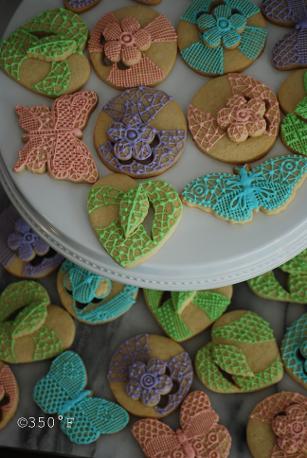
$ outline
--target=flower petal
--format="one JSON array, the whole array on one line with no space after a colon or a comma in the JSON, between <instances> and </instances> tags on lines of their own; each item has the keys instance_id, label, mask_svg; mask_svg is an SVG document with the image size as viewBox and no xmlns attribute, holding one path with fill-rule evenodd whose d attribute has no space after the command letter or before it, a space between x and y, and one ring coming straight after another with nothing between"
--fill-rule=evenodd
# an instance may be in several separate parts
<instances>
[{"instance_id":1,"label":"flower petal","mask_svg":"<svg viewBox=\"0 0 307 458\"><path fill-rule=\"evenodd\" d=\"M146 364L142 362L138 361L135 361L129 368L129 379L132 379L139 380L146 371Z\"/></svg>"},{"instance_id":2,"label":"flower petal","mask_svg":"<svg viewBox=\"0 0 307 458\"><path fill-rule=\"evenodd\" d=\"M197 21L197 25L200 30L203 31L216 26L216 22L217 22L215 18L212 14L207 14L205 13L201 15Z\"/></svg>"},{"instance_id":3,"label":"flower petal","mask_svg":"<svg viewBox=\"0 0 307 458\"><path fill-rule=\"evenodd\" d=\"M236 143L241 143L245 141L248 137L248 131L246 125L244 124L233 123L228 127L227 132L228 136L230 140Z\"/></svg>"},{"instance_id":4,"label":"flower petal","mask_svg":"<svg viewBox=\"0 0 307 458\"><path fill-rule=\"evenodd\" d=\"M228 32L224 34L222 38L224 47L227 49L231 49L239 45L241 40L241 35L239 34L234 30L229 30Z\"/></svg>"},{"instance_id":5,"label":"flower petal","mask_svg":"<svg viewBox=\"0 0 307 458\"><path fill-rule=\"evenodd\" d=\"M134 380L131 380L127 383L126 388L126 392L129 397L135 400L139 400L141 395L141 390L142 392L141 386L138 382Z\"/></svg>"},{"instance_id":6,"label":"flower petal","mask_svg":"<svg viewBox=\"0 0 307 458\"><path fill-rule=\"evenodd\" d=\"M133 34L138 31L141 27L140 23L136 18L132 16L130 16L123 18L123 20L121 22L121 28L123 32L129 32Z\"/></svg>"},{"instance_id":7,"label":"flower petal","mask_svg":"<svg viewBox=\"0 0 307 458\"><path fill-rule=\"evenodd\" d=\"M114 122L111 126L107 131L108 138L112 141L115 142L122 140L124 140L126 137L126 125L120 122Z\"/></svg>"},{"instance_id":8,"label":"flower petal","mask_svg":"<svg viewBox=\"0 0 307 458\"><path fill-rule=\"evenodd\" d=\"M115 21L106 26L103 30L102 33L104 37L106 40L107 41L119 40L121 36L122 32L119 22Z\"/></svg>"},{"instance_id":9,"label":"flower petal","mask_svg":"<svg viewBox=\"0 0 307 458\"><path fill-rule=\"evenodd\" d=\"M140 29L134 34L135 42L136 47L142 51L145 51L149 49L151 45L152 42L150 34L144 29Z\"/></svg>"},{"instance_id":10,"label":"flower petal","mask_svg":"<svg viewBox=\"0 0 307 458\"><path fill-rule=\"evenodd\" d=\"M154 373L160 375L166 374L165 373L167 366L167 362L157 358L153 358L149 360L147 364L147 371L151 373Z\"/></svg>"},{"instance_id":11,"label":"flower petal","mask_svg":"<svg viewBox=\"0 0 307 458\"><path fill-rule=\"evenodd\" d=\"M18 251L18 255L21 260L26 261L30 261L35 257L35 253L32 247L32 245L33 244L22 241L19 246Z\"/></svg>"},{"instance_id":12,"label":"flower petal","mask_svg":"<svg viewBox=\"0 0 307 458\"><path fill-rule=\"evenodd\" d=\"M151 143L154 139L156 134L156 130L153 128L149 126L144 126L142 129L141 134L143 142L144 141L147 143Z\"/></svg>"},{"instance_id":13,"label":"flower petal","mask_svg":"<svg viewBox=\"0 0 307 458\"><path fill-rule=\"evenodd\" d=\"M213 27L202 34L203 41L210 47L215 48L221 45L221 34L218 28L217 27Z\"/></svg>"},{"instance_id":14,"label":"flower petal","mask_svg":"<svg viewBox=\"0 0 307 458\"><path fill-rule=\"evenodd\" d=\"M227 102L226 105L228 107L235 107L237 108L242 106L246 104L246 100L244 96L240 95L235 95L231 97L230 97Z\"/></svg>"},{"instance_id":15,"label":"flower petal","mask_svg":"<svg viewBox=\"0 0 307 458\"><path fill-rule=\"evenodd\" d=\"M35 241L34 239L33 246L34 250L37 255L40 256L46 255L48 252L50 247L49 246L45 241L38 236L37 237Z\"/></svg>"},{"instance_id":16,"label":"flower petal","mask_svg":"<svg viewBox=\"0 0 307 458\"><path fill-rule=\"evenodd\" d=\"M154 389L149 390L143 389L141 394L141 398L142 402L145 406L156 406L159 402L161 397L159 393Z\"/></svg>"},{"instance_id":17,"label":"flower petal","mask_svg":"<svg viewBox=\"0 0 307 458\"><path fill-rule=\"evenodd\" d=\"M149 144L141 141L135 144L134 149L133 156L136 160L141 161L145 161L150 158L152 154L152 150Z\"/></svg>"},{"instance_id":18,"label":"flower petal","mask_svg":"<svg viewBox=\"0 0 307 458\"><path fill-rule=\"evenodd\" d=\"M126 47L128 46L122 48L121 57L121 59L125 65L130 66L136 65L136 64L140 62L142 58L142 53L137 47L133 46Z\"/></svg>"},{"instance_id":19,"label":"flower petal","mask_svg":"<svg viewBox=\"0 0 307 458\"><path fill-rule=\"evenodd\" d=\"M22 234L24 234L32 230L28 223L24 220L22 218L18 218L16 221L14 226L16 231Z\"/></svg>"},{"instance_id":20,"label":"flower petal","mask_svg":"<svg viewBox=\"0 0 307 458\"><path fill-rule=\"evenodd\" d=\"M243 33L242 32L244 31L246 24L246 19L242 14L236 13L237 14L233 14L230 18L230 22L235 31Z\"/></svg>"},{"instance_id":21,"label":"flower petal","mask_svg":"<svg viewBox=\"0 0 307 458\"><path fill-rule=\"evenodd\" d=\"M131 145L128 142L124 141L120 141L116 143L114 147L114 154L116 157L117 158L122 161L129 161L132 157L133 153L133 149Z\"/></svg>"},{"instance_id":22,"label":"flower petal","mask_svg":"<svg viewBox=\"0 0 307 458\"><path fill-rule=\"evenodd\" d=\"M14 251L18 249L20 244L23 239L22 235L19 233L14 232L9 235L7 240L7 244L10 249Z\"/></svg>"},{"instance_id":23,"label":"flower petal","mask_svg":"<svg viewBox=\"0 0 307 458\"><path fill-rule=\"evenodd\" d=\"M255 98L251 98L247 103L247 108L249 108L257 117L261 118L265 115L266 109L266 107L265 102L260 99Z\"/></svg>"},{"instance_id":24,"label":"flower petal","mask_svg":"<svg viewBox=\"0 0 307 458\"><path fill-rule=\"evenodd\" d=\"M164 395L169 394L173 387L173 383L172 380L169 376L165 375L159 375L158 378L155 388L161 395Z\"/></svg>"},{"instance_id":25,"label":"flower petal","mask_svg":"<svg viewBox=\"0 0 307 458\"><path fill-rule=\"evenodd\" d=\"M232 11L231 7L227 5L222 4L220 5L219 5L214 9L213 14L216 18L230 18L231 16Z\"/></svg>"},{"instance_id":26,"label":"flower petal","mask_svg":"<svg viewBox=\"0 0 307 458\"><path fill-rule=\"evenodd\" d=\"M262 135L266 132L266 121L263 119L259 119L254 121L246 123L246 127L248 131L249 136L252 137L258 137Z\"/></svg>"},{"instance_id":27,"label":"flower petal","mask_svg":"<svg viewBox=\"0 0 307 458\"><path fill-rule=\"evenodd\" d=\"M230 108L223 108L218 112L217 117L217 122L220 127L224 129L225 129L229 126L232 121L233 120L231 115L232 113L232 109Z\"/></svg>"},{"instance_id":28,"label":"flower petal","mask_svg":"<svg viewBox=\"0 0 307 458\"><path fill-rule=\"evenodd\" d=\"M107 41L104 47L104 51L105 55L111 62L115 63L120 61L121 55L121 45L119 41Z\"/></svg>"}]
</instances>

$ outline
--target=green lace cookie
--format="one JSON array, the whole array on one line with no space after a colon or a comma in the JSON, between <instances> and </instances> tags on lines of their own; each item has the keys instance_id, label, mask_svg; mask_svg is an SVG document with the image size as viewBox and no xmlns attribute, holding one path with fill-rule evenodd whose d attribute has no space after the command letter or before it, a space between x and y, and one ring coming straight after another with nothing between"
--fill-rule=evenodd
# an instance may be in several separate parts
<instances>
[{"instance_id":1,"label":"green lace cookie","mask_svg":"<svg viewBox=\"0 0 307 458\"><path fill-rule=\"evenodd\" d=\"M76 14L64 8L58 8L43 12L19 28L0 44L0 67L12 78L27 88L46 96L55 97L76 91L84 85L90 74L89 62L83 53L88 38L88 30L82 19Z\"/></svg>"},{"instance_id":2,"label":"green lace cookie","mask_svg":"<svg viewBox=\"0 0 307 458\"><path fill-rule=\"evenodd\" d=\"M281 285L273 271L267 273L259 276L248 281L248 285L256 295L262 298L277 301L289 302L307 304L307 290L306 286L307 282L307 249L293 259L279 267L280 270L288 275L287 284L287 288Z\"/></svg>"},{"instance_id":3,"label":"green lace cookie","mask_svg":"<svg viewBox=\"0 0 307 458\"><path fill-rule=\"evenodd\" d=\"M88 210L90 222L101 244L109 255L119 264L124 267L132 267L141 263L158 251L175 230L181 218L182 212L182 203L176 190L166 182L149 180L139 183L126 175L118 174L113 174L102 178L91 189L88 199ZM150 209L154 212L149 236L144 223Z\"/></svg>"},{"instance_id":4,"label":"green lace cookie","mask_svg":"<svg viewBox=\"0 0 307 458\"><path fill-rule=\"evenodd\" d=\"M284 372L277 344L270 324L257 314L250 311L239 310L224 314L213 326L211 334L211 341L197 352L195 360L196 371L200 380L205 386L213 391L221 393L239 393L256 391L272 385L278 382L282 379Z\"/></svg>"},{"instance_id":5,"label":"green lace cookie","mask_svg":"<svg viewBox=\"0 0 307 458\"><path fill-rule=\"evenodd\" d=\"M47 292L43 286L38 283L31 281L19 281L21 282L12 283L4 290L0 296L0 360L11 363L25 363L47 359L55 356L71 346L75 335L75 325L73 320L68 313L58 306L50 305L50 299Z\"/></svg>"},{"instance_id":6,"label":"green lace cookie","mask_svg":"<svg viewBox=\"0 0 307 458\"><path fill-rule=\"evenodd\" d=\"M230 304L233 291L232 286L222 288L213 290L201 291L167 292L156 290L144 289L144 295L146 304L166 334L175 341L180 342L189 339L203 331L208 327L222 315Z\"/></svg>"}]
</instances>

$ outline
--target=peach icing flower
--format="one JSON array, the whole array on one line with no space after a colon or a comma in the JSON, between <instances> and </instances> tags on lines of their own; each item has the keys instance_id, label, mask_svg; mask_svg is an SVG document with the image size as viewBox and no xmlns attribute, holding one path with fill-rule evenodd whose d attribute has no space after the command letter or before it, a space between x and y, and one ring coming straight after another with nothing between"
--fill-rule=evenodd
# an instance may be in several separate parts
<instances>
[{"instance_id":1,"label":"peach icing flower","mask_svg":"<svg viewBox=\"0 0 307 458\"><path fill-rule=\"evenodd\" d=\"M287 407L284 413L277 415L272 422L272 428L274 433L277 437L277 445L279 449L283 451L285 456L298 456L297 454L305 450L307 437L307 408L306 404L294 403Z\"/></svg>"}]
</instances>

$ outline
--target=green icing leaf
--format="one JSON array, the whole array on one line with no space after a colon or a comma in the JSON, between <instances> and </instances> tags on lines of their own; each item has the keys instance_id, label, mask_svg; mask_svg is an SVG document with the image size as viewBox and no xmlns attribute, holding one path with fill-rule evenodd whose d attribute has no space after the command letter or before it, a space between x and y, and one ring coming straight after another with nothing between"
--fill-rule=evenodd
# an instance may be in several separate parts
<instances>
[{"instance_id":1,"label":"green icing leaf","mask_svg":"<svg viewBox=\"0 0 307 458\"><path fill-rule=\"evenodd\" d=\"M49 358L63 351L63 346L61 341L54 330L47 327L48 326L42 326L33 338L35 345L35 349L33 355L33 361L41 360Z\"/></svg>"},{"instance_id":2,"label":"green icing leaf","mask_svg":"<svg viewBox=\"0 0 307 458\"><path fill-rule=\"evenodd\" d=\"M218 319L224 312L230 303L230 299L222 294L216 292L210 291L199 291L193 299L193 303L199 307L208 316L210 320L214 321Z\"/></svg>"},{"instance_id":3,"label":"green icing leaf","mask_svg":"<svg viewBox=\"0 0 307 458\"><path fill-rule=\"evenodd\" d=\"M88 202L88 211L90 215L93 212L102 207L114 206L118 206L124 193L117 189L112 186L96 186L94 185L91 189L89 193Z\"/></svg>"},{"instance_id":4,"label":"green icing leaf","mask_svg":"<svg viewBox=\"0 0 307 458\"><path fill-rule=\"evenodd\" d=\"M275 300L280 301L290 301L290 294L280 285L275 276L273 272L269 272L259 276L252 279L248 281L248 283L253 292L260 297L267 299Z\"/></svg>"},{"instance_id":5,"label":"green icing leaf","mask_svg":"<svg viewBox=\"0 0 307 458\"><path fill-rule=\"evenodd\" d=\"M59 96L68 90L70 83L71 73L69 65L65 60L61 62L52 62L50 70L46 77L34 85L34 88L38 91L51 97L57 97Z\"/></svg>"},{"instance_id":6,"label":"green icing leaf","mask_svg":"<svg viewBox=\"0 0 307 458\"><path fill-rule=\"evenodd\" d=\"M239 318L223 326L217 326L212 329L212 339L220 338L243 343L251 343L264 342L274 340L274 335L270 324L254 312L247 312Z\"/></svg>"},{"instance_id":7,"label":"green icing leaf","mask_svg":"<svg viewBox=\"0 0 307 458\"><path fill-rule=\"evenodd\" d=\"M122 228L124 233L125 238L127 238L135 232L138 227L142 224L148 213L149 209L149 202L147 194L145 190L141 184L135 188L131 189L124 194L120 202L119 214L120 222Z\"/></svg>"},{"instance_id":8,"label":"green icing leaf","mask_svg":"<svg viewBox=\"0 0 307 458\"><path fill-rule=\"evenodd\" d=\"M285 272L292 273L306 273L307 275L307 249L295 257L291 260L282 265L282 266L279 268Z\"/></svg>"},{"instance_id":9,"label":"green icing leaf","mask_svg":"<svg viewBox=\"0 0 307 458\"><path fill-rule=\"evenodd\" d=\"M250 367L248 363L245 355L243 351L239 348L233 345L229 345L215 344L212 348L212 356L213 360L221 369L230 374L236 375L240 375L246 377L253 377L254 374Z\"/></svg>"},{"instance_id":10,"label":"green icing leaf","mask_svg":"<svg viewBox=\"0 0 307 458\"><path fill-rule=\"evenodd\" d=\"M77 51L77 46L75 41L70 39L66 39L60 38L56 36L41 38L38 43L33 46L29 47L27 51L27 57L34 58L48 62L53 61L62 61L64 60Z\"/></svg>"},{"instance_id":11,"label":"green icing leaf","mask_svg":"<svg viewBox=\"0 0 307 458\"><path fill-rule=\"evenodd\" d=\"M5 323L0 323L0 360L5 362L14 363L16 358L15 359L14 345L14 341L11 337L13 326L11 322L3 322Z\"/></svg>"},{"instance_id":12,"label":"green icing leaf","mask_svg":"<svg viewBox=\"0 0 307 458\"><path fill-rule=\"evenodd\" d=\"M35 305L30 305L22 310L14 321L13 326L12 338L17 338L25 336L33 333L39 329L43 325L46 320L48 312L46 304L33 304Z\"/></svg>"},{"instance_id":13,"label":"green icing leaf","mask_svg":"<svg viewBox=\"0 0 307 458\"><path fill-rule=\"evenodd\" d=\"M283 366L279 356L269 367L262 371L256 373L254 377L235 376L233 377L236 384L245 392L250 391L254 391L274 384L278 382L282 379L284 372Z\"/></svg>"},{"instance_id":14,"label":"green icing leaf","mask_svg":"<svg viewBox=\"0 0 307 458\"><path fill-rule=\"evenodd\" d=\"M307 96L305 96L298 104L295 109L294 112L296 114L304 120L307 120Z\"/></svg>"},{"instance_id":15,"label":"green icing leaf","mask_svg":"<svg viewBox=\"0 0 307 458\"><path fill-rule=\"evenodd\" d=\"M195 291L185 291L181 292L172 292L171 295L173 307L176 312L180 314L186 305L196 296L197 292Z\"/></svg>"}]
</instances>

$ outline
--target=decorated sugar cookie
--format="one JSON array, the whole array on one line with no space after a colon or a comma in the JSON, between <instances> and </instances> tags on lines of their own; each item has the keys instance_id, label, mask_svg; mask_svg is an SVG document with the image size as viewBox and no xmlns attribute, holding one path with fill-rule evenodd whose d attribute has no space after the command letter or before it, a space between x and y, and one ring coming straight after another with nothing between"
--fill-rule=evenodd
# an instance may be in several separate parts
<instances>
[{"instance_id":1,"label":"decorated sugar cookie","mask_svg":"<svg viewBox=\"0 0 307 458\"><path fill-rule=\"evenodd\" d=\"M196 354L195 365L197 374L201 382L212 391L220 393L241 393L257 391L277 383L282 379L284 373L278 347L270 324L256 313L242 310L225 313L213 326L211 333L211 342L202 347Z\"/></svg>"},{"instance_id":2,"label":"decorated sugar cookie","mask_svg":"<svg viewBox=\"0 0 307 458\"><path fill-rule=\"evenodd\" d=\"M284 113L290 113L294 112L297 106L302 100L306 94L307 78L307 73L305 69L299 69L301 70L296 70L290 73L288 77L282 83L278 92L278 97L281 108Z\"/></svg>"},{"instance_id":3,"label":"decorated sugar cookie","mask_svg":"<svg viewBox=\"0 0 307 458\"><path fill-rule=\"evenodd\" d=\"M123 173L135 178L146 178L159 175L174 165L180 157L184 149L186 137L186 121L181 109L177 103L169 96L165 92L145 87L140 87L127 90L115 97L104 106L96 124L94 137L96 148L100 158L107 167L115 172Z\"/></svg>"},{"instance_id":4,"label":"decorated sugar cookie","mask_svg":"<svg viewBox=\"0 0 307 458\"><path fill-rule=\"evenodd\" d=\"M224 0L220 2L213 0L192 0L186 11L181 18L178 28L178 43L182 58L194 71L204 75L221 75L231 72L241 71L248 67L257 59L264 49L267 36L266 23L258 7L251 0Z\"/></svg>"},{"instance_id":5,"label":"decorated sugar cookie","mask_svg":"<svg viewBox=\"0 0 307 458\"><path fill-rule=\"evenodd\" d=\"M61 302L68 312L80 321L89 324L94 325L106 323L119 317L128 311L135 304L138 288L130 285L125 285L112 281L108 278L97 275L82 268L67 260L62 265L57 276L57 288Z\"/></svg>"},{"instance_id":6,"label":"decorated sugar cookie","mask_svg":"<svg viewBox=\"0 0 307 458\"><path fill-rule=\"evenodd\" d=\"M233 290L232 286L214 290L200 291L167 292L156 290L144 289L144 295L147 306L161 327L167 335L175 341L180 342L191 338L204 330L222 315L230 304Z\"/></svg>"},{"instance_id":7,"label":"decorated sugar cookie","mask_svg":"<svg viewBox=\"0 0 307 458\"><path fill-rule=\"evenodd\" d=\"M289 375L306 389L307 389L307 313L304 313L289 326L282 341L281 349L281 353L285 368Z\"/></svg>"},{"instance_id":8,"label":"decorated sugar cookie","mask_svg":"<svg viewBox=\"0 0 307 458\"><path fill-rule=\"evenodd\" d=\"M15 276L26 279L39 279L47 276L56 270L63 261L63 257L55 252L19 215L13 207L9 207L0 214L0 262L6 271Z\"/></svg>"},{"instance_id":9,"label":"decorated sugar cookie","mask_svg":"<svg viewBox=\"0 0 307 458\"><path fill-rule=\"evenodd\" d=\"M307 455L307 397L301 394L293 392L280 392L266 398L256 405L250 416L247 427L247 440L250 451L253 458L305 458Z\"/></svg>"},{"instance_id":10,"label":"decorated sugar cookie","mask_svg":"<svg viewBox=\"0 0 307 458\"><path fill-rule=\"evenodd\" d=\"M102 0L64 0L64 7L76 13L82 13L89 10L90 9L97 5Z\"/></svg>"},{"instance_id":11,"label":"decorated sugar cookie","mask_svg":"<svg viewBox=\"0 0 307 458\"><path fill-rule=\"evenodd\" d=\"M306 287L307 281L307 250L304 250L303 252L290 261L289 261L278 268L288 276L287 281L287 285L282 285L273 271L254 278L248 281L249 286L256 295L262 298L277 301L307 304L307 291Z\"/></svg>"},{"instance_id":12,"label":"decorated sugar cookie","mask_svg":"<svg viewBox=\"0 0 307 458\"><path fill-rule=\"evenodd\" d=\"M254 212L260 211L268 215L278 214L286 208L293 199L297 190L302 184L307 175L307 158L291 155L289 156L278 156L267 160L261 164L250 169L246 166L235 168L234 174L222 172L215 172L196 178L190 183L186 185L182 193L182 202L188 206L197 208L232 223L247 223L253 219Z\"/></svg>"},{"instance_id":13,"label":"decorated sugar cookie","mask_svg":"<svg viewBox=\"0 0 307 458\"><path fill-rule=\"evenodd\" d=\"M97 167L89 149L81 140L85 126L91 113L97 105L98 99L97 94L93 91L81 91L74 94L62 96L55 101L50 109L48 106L34 106L30 107L18 106L16 108L20 126L24 131L23 139L26 145L19 151L17 161L14 167L14 172L21 172L26 169L37 174L48 172L51 177L57 179L78 182L96 183L98 176Z\"/></svg>"},{"instance_id":14,"label":"decorated sugar cookie","mask_svg":"<svg viewBox=\"0 0 307 458\"><path fill-rule=\"evenodd\" d=\"M129 420L129 415L123 408L116 404L105 399L94 397L92 390L86 390L87 382L87 375L85 366L81 358L77 353L70 351L66 351L59 356L53 361L47 374L42 379L38 381L34 388L33 399L46 414L57 414L60 419L60 428L72 443L83 445L92 443L97 441L101 435L112 434L116 433L125 428Z\"/></svg>"},{"instance_id":15,"label":"decorated sugar cookie","mask_svg":"<svg viewBox=\"0 0 307 458\"><path fill-rule=\"evenodd\" d=\"M158 251L175 230L181 218L182 212L182 203L175 189L166 182L149 180L145 181L140 184L128 176L120 174L113 174L102 178L92 187L88 199L88 210L90 222L101 244L109 255L119 264L124 267L133 267L143 262ZM151 226L151 236L148 235L143 223L148 214L151 205L154 214Z\"/></svg>"},{"instance_id":16,"label":"decorated sugar cookie","mask_svg":"<svg viewBox=\"0 0 307 458\"><path fill-rule=\"evenodd\" d=\"M59 8L45 11L20 27L0 44L0 66L9 76L22 85L31 90L53 98L68 93L76 91L82 87L88 79L90 74L90 64L83 53L88 37L88 30L82 19L71 11L63 8Z\"/></svg>"},{"instance_id":17,"label":"decorated sugar cookie","mask_svg":"<svg viewBox=\"0 0 307 458\"><path fill-rule=\"evenodd\" d=\"M279 132L280 114L279 106L276 96L267 86L247 75L232 73L228 75L209 80L194 96L188 110L188 119L189 129L198 148L203 152L214 158L224 162L238 164L253 161L263 156L271 149L275 142Z\"/></svg>"},{"instance_id":18,"label":"decorated sugar cookie","mask_svg":"<svg viewBox=\"0 0 307 458\"><path fill-rule=\"evenodd\" d=\"M50 299L47 292L44 287L37 283L32 281L20 281L22 282L12 283L4 290L0 296L0 360L11 363L24 363L43 360L53 357L70 347L73 342L75 335L75 325L73 320L68 313L60 307L54 305L50 305ZM16 318L12 319L10 315L14 314L18 311Z\"/></svg>"},{"instance_id":19,"label":"decorated sugar cookie","mask_svg":"<svg viewBox=\"0 0 307 458\"><path fill-rule=\"evenodd\" d=\"M16 379L13 372L8 365L5 364L0 361L0 430L4 428L14 416L18 406L19 400L19 390Z\"/></svg>"},{"instance_id":20,"label":"decorated sugar cookie","mask_svg":"<svg viewBox=\"0 0 307 458\"><path fill-rule=\"evenodd\" d=\"M143 4L148 5L156 5L160 3L162 1L160 0L134 0L136 1Z\"/></svg>"},{"instance_id":21,"label":"decorated sugar cookie","mask_svg":"<svg viewBox=\"0 0 307 458\"><path fill-rule=\"evenodd\" d=\"M119 403L132 414L138 416L160 418L170 414L178 407L189 392L193 379L193 369L190 357L179 344L165 337L154 335L143 334L131 338L121 344L114 354L111 360L108 375L108 379L112 392Z\"/></svg>"},{"instance_id":22,"label":"decorated sugar cookie","mask_svg":"<svg viewBox=\"0 0 307 458\"><path fill-rule=\"evenodd\" d=\"M219 417L213 408L207 395L201 391L193 391L185 399L180 409L180 427L175 431L165 424L156 419L151 418L138 420L134 424L132 428L132 433L139 444L145 456L149 458L157 458L161 456L177 457L212 458L216 457L225 458L229 456L231 445L231 437L226 427L219 424Z\"/></svg>"},{"instance_id":23,"label":"decorated sugar cookie","mask_svg":"<svg viewBox=\"0 0 307 458\"><path fill-rule=\"evenodd\" d=\"M306 18L307 20L307 4L305 0L263 0L262 6L262 10L267 19L279 25L287 27L292 27L291 31L285 34L283 38L277 42L273 48L272 59L273 65L279 70L288 70L296 68L306 67L307 63L306 49L307 43Z\"/></svg>"},{"instance_id":24,"label":"decorated sugar cookie","mask_svg":"<svg viewBox=\"0 0 307 458\"><path fill-rule=\"evenodd\" d=\"M100 19L92 31L88 45L91 60L97 74L102 80L110 85L119 89L126 89L142 85L151 86L157 85L167 78L175 63L177 52L177 32L165 16L145 6L140 5L127 7L107 14Z\"/></svg>"}]
</instances>

